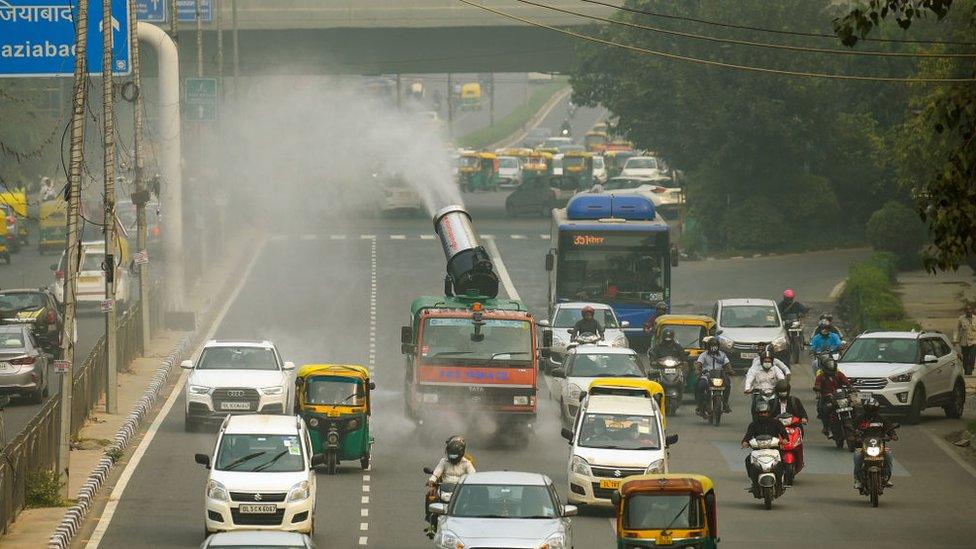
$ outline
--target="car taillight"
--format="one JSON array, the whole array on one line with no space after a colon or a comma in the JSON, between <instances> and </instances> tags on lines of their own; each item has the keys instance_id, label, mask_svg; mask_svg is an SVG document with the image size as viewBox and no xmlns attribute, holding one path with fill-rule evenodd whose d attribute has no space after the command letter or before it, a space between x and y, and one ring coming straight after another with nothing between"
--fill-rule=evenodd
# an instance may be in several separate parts
<instances>
[{"instance_id":1,"label":"car taillight","mask_svg":"<svg viewBox=\"0 0 976 549\"><path fill-rule=\"evenodd\" d=\"M13 365L30 365L35 363L36 358L31 356L24 357L15 359L8 361Z\"/></svg>"},{"instance_id":2,"label":"car taillight","mask_svg":"<svg viewBox=\"0 0 976 549\"><path fill-rule=\"evenodd\" d=\"M56 270L58 271L55 271L55 278L59 281L63 281L64 279L64 271L60 270Z\"/></svg>"},{"instance_id":3,"label":"car taillight","mask_svg":"<svg viewBox=\"0 0 976 549\"><path fill-rule=\"evenodd\" d=\"M5 219L7 219L7 224L10 225L14 224L16 221L15 217L11 216L9 216Z\"/></svg>"},{"instance_id":4,"label":"car taillight","mask_svg":"<svg viewBox=\"0 0 976 549\"><path fill-rule=\"evenodd\" d=\"M652 189L652 192L657 193L662 193L666 191L666 187L656 186Z\"/></svg>"},{"instance_id":5,"label":"car taillight","mask_svg":"<svg viewBox=\"0 0 976 549\"><path fill-rule=\"evenodd\" d=\"M46 320L48 324L55 324L56 320L56 316L53 310L48 310L46 317Z\"/></svg>"}]
</instances>

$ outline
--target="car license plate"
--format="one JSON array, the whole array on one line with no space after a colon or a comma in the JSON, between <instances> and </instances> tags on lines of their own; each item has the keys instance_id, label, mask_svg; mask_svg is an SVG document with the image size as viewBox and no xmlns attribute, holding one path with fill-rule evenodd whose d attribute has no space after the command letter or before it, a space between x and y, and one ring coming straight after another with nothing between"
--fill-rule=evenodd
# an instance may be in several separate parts
<instances>
[{"instance_id":1,"label":"car license plate","mask_svg":"<svg viewBox=\"0 0 976 549\"><path fill-rule=\"evenodd\" d=\"M8 362L0 362L0 372L4 372L12 370L12 365Z\"/></svg>"},{"instance_id":2,"label":"car license plate","mask_svg":"<svg viewBox=\"0 0 976 549\"><path fill-rule=\"evenodd\" d=\"M79 283L96 283L100 281L101 277L95 276L82 276L78 278Z\"/></svg>"},{"instance_id":3,"label":"car license plate","mask_svg":"<svg viewBox=\"0 0 976 549\"><path fill-rule=\"evenodd\" d=\"M753 359L757 357L758 357L758 353L750 352L744 352L740 354L743 359Z\"/></svg>"},{"instance_id":4,"label":"car license plate","mask_svg":"<svg viewBox=\"0 0 976 549\"><path fill-rule=\"evenodd\" d=\"M274 504L242 504L238 507L241 514L271 514L276 513L278 507Z\"/></svg>"},{"instance_id":5,"label":"car license plate","mask_svg":"<svg viewBox=\"0 0 976 549\"><path fill-rule=\"evenodd\" d=\"M221 410L249 410L251 405L247 402L222 402L220 406Z\"/></svg>"},{"instance_id":6,"label":"car license plate","mask_svg":"<svg viewBox=\"0 0 976 549\"><path fill-rule=\"evenodd\" d=\"M677 373L677 369L675 368L665 368L664 371L665 374L675 374Z\"/></svg>"},{"instance_id":7,"label":"car license plate","mask_svg":"<svg viewBox=\"0 0 976 549\"><path fill-rule=\"evenodd\" d=\"M601 479L599 485L601 489L619 489L622 481L613 479Z\"/></svg>"}]
</instances>

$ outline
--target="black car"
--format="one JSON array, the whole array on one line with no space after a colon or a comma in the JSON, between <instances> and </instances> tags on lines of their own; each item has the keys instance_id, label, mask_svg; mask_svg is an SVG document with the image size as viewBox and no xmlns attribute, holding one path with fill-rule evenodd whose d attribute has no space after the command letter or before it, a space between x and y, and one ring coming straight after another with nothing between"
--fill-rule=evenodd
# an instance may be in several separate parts
<instances>
[{"instance_id":1,"label":"black car","mask_svg":"<svg viewBox=\"0 0 976 549\"><path fill-rule=\"evenodd\" d=\"M534 214L548 217L552 208L556 206L556 199L555 192L550 186L550 181L548 177L532 177L524 180L522 184L507 197L505 204L506 212L509 217L514 217L520 214Z\"/></svg>"},{"instance_id":2,"label":"black car","mask_svg":"<svg viewBox=\"0 0 976 549\"><path fill-rule=\"evenodd\" d=\"M0 291L0 324L13 324L29 326L32 333L40 346L44 351L57 357L61 357L61 337L63 325L63 318L61 312L53 295L49 290L42 288L36 289L13 289Z\"/></svg>"}]
</instances>

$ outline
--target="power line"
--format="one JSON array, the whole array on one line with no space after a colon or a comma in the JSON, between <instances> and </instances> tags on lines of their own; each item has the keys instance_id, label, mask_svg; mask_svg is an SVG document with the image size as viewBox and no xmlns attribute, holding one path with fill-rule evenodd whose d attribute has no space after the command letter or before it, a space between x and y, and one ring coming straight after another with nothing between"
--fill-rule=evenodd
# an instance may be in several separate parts
<instances>
[{"instance_id":1,"label":"power line","mask_svg":"<svg viewBox=\"0 0 976 549\"><path fill-rule=\"evenodd\" d=\"M763 32L781 35L820 38L837 39L836 35L832 34L782 30L751 26L731 24L684 16L648 11L609 3L598 0L579 0L583 2L605 6L632 13L668 19L685 21L726 28ZM858 40L871 42L934 45L976 46L976 42L909 39L891 39L863 37Z\"/></svg>"},{"instance_id":2,"label":"power line","mask_svg":"<svg viewBox=\"0 0 976 549\"><path fill-rule=\"evenodd\" d=\"M939 78L917 77L891 77L836 74L776 69L736 64L699 58L644 48L628 44L624 44L559 28L541 23L466 0L457 0L462 3L513 20L519 21L532 26L549 30L590 42L627 50L634 52L662 57L675 60L758 73L852 81L894 82L909 83L957 83L976 82L976 78Z\"/></svg>"},{"instance_id":3,"label":"power line","mask_svg":"<svg viewBox=\"0 0 976 549\"><path fill-rule=\"evenodd\" d=\"M702 35L648 26L626 21L611 19L557 7L528 0L515 0L521 3L597 21L663 34L698 40L743 46L811 53L839 55L910 58L976 58L976 53L909 52L897 52L869 51L849 49L817 48L784 44L774 44Z\"/></svg>"}]
</instances>

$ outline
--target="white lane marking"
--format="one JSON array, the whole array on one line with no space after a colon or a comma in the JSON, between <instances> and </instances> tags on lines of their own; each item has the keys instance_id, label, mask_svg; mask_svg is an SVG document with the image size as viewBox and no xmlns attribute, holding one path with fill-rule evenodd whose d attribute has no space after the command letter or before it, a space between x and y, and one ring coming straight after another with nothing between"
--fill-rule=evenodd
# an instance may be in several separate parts
<instances>
[{"instance_id":1,"label":"white lane marking","mask_svg":"<svg viewBox=\"0 0 976 549\"><path fill-rule=\"evenodd\" d=\"M368 504L370 499L369 496L365 496L365 495L361 497L361 503L364 504Z\"/></svg>"},{"instance_id":2,"label":"white lane marking","mask_svg":"<svg viewBox=\"0 0 976 549\"><path fill-rule=\"evenodd\" d=\"M925 428L920 429L941 449L954 461L968 473L976 479L976 468L975 468L958 455L956 451L937 435Z\"/></svg>"},{"instance_id":3,"label":"white lane marking","mask_svg":"<svg viewBox=\"0 0 976 549\"><path fill-rule=\"evenodd\" d=\"M494 240L487 240L486 245L494 261L495 266L501 279L504 288L510 300L520 300L519 295L510 277L506 267L503 261L499 250Z\"/></svg>"},{"instance_id":4,"label":"white lane marking","mask_svg":"<svg viewBox=\"0 0 976 549\"><path fill-rule=\"evenodd\" d=\"M367 545L367 537L365 536L361 536L359 539L359 545L363 545L363 546Z\"/></svg>"},{"instance_id":5,"label":"white lane marking","mask_svg":"<svg viewBox=\"0 0 976 549\"><path fill-rule=\"evenodd\" d=\"M423 240L433 240L437 237L434 235L427 234L423 234L419 237Z\"/></svg>"},{"instance_id":6,"label":"white lane marking","mask_svg":"<svg viewBox=\"0 0 976 549\"><path fill-rule=\"evenodd\" d=\"M390 235L390 239L395 240L404 240L407 238L406 235L398 234L394 234L396 235Z\"/></svg>"},{"instance_id":7,"label":"white lane marking","mask_svg":"<svg viewBox=\"0 0 976 549\"><path fill-rule=\"evenodd\" d=\"M361 531L365 531L368 530L368 523L366 522L362 522L364 523L360 523L360 529Z\"/></svg>"},{"instance_id":8,"label":"white lane marking","mask_svg":"<svg viewBox=\"0 0 976 549\"><path fill-rule=\"evenodd\" d=\"M511 239L522 240L527 239L527 235L515 234L511 234L510 237Z\"/></svg>"},{"instance_id":9,"label":"white lane marking","mask_svg":"<svg viewBox=\"0 0 976 549\"><path fill-rule=\"evenodd\" d=\"M377 310L376 306L377 284L377 240L374 236L371 240L370 251L370 288L369 311L369 349L367 359L367 365L369 373L371 379L375 378L375 357ZM360 531L364 532L368 530L369 524L367 520L369 509L368 510L371 477L369 473L371 462L362 475L362 491L361 502L363 506L361 510L361 517L365 520L360 525ZM368 536L359 536L358 545L365 547L368 543ZM391 239L397 240L407 238L403 235L391 235Z\"/></svg>"},{"instance_id":10,"label":"white lane marking","mask_svg":"<svg viewBox=\"0 0 976 549\"><path fill-rule=\"evenodd\" d=\"M490 239L488 240L495 238L495 235L491 234L480 234L479 236L483 239Z\"/></svg>"},{"instance_id":11,"label":"white lane marking","mask_svg":"<svg viewBox=\"0 0 976 549\"><path fill-rule=\"evenodd\" d=\"M369 512L368 508L362 508L361 511L361 517L367 517L369 516Z\"/></svg>"},{"instance_id":12,"label":"white lane marking","mask_svg":"<svg viewBox=\"0 0 976 549\"><path fill-rule=\"evenodd\" d=\"M546 234L541 234L539 235L542 240L550 240L551 236L552 235Z\"/></svg>"},{"instance_id":13,"label":"white lane marking","mask_svg":"<svg viewBox=\"0 0 976 549\"><path fill-rule=\"evenodd\" d=\"M113 518L117 507L131 478L152 442L160 427L182 392L183 387L189 374L188 370L183 370L171 393L157 414L140 443L135 450L112 491L100 518L89 540L86 545L86 549L97 549ZM210 340L218 329L232 305L238 297L263 251L266 241L264 241L252 257L238 283L208 330L203 342ZM194 350L191 356L196 355L205 343L201 343L200 347Z\"/></svg>"},{"instance_id":14,"label":"white lane marking","mask_svg":"<svg viewBox=\"0 0 976 549\"><path fill-rule=\"evenodd\" d=\"M370 239L375 239L376 237L376 235L365 234L361 234L359 238L365 240Z\"/></svg>"},{"instance_id":15,"label":"white lane marking","mask_svg":"<svg viewBox=\"0 0 976 549\"><path fill-rule=\"evenodd\" d=\"M346 239L346 235L344 234L334 234L330 235L330 240L344 240Z\"/></svg>"}]
</instances>

